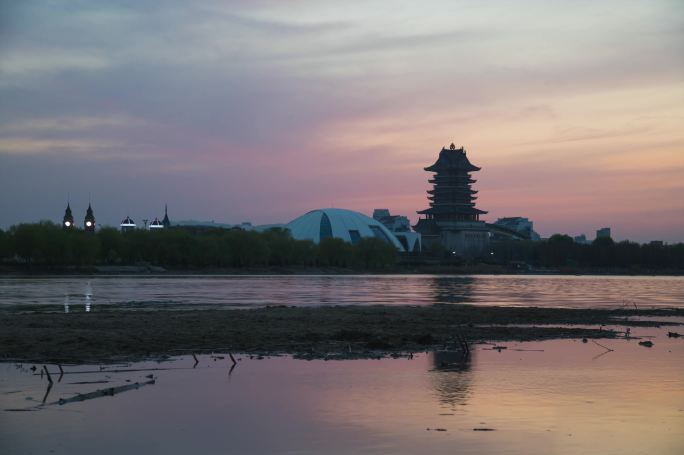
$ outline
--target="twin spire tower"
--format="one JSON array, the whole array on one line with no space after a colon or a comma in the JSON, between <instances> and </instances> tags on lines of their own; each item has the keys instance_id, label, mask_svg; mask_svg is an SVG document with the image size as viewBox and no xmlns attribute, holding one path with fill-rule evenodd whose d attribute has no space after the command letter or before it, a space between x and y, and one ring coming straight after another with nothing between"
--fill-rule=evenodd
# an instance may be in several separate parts
<instances>
[{"instance_id":1,"label":"twin spire tower","mask_svg":"<svg viewBox=\"0 0 684 455\"><path fill-rule=\"evenodd\" d=\"M93 210L90 203L89 203L84 220L84 231L94 232L96 223ZM62 225L64 229L74 229L75 227L74 217L72 211L70 207L70 202L68 202L63 219Z\"/></svg>"}]
</instances>

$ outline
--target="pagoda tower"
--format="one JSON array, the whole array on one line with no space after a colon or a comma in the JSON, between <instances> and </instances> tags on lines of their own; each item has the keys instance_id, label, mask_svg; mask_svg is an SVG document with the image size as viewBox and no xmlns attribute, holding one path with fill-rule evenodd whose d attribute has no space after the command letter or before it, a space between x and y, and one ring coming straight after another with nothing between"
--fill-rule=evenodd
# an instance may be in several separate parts
<instances>
[{"instance_id":1,"label":"pagoda tower","mask_svg":"<svg viewBox=\"0 0 684 455\"><path fill-rule=\"evenodd\" d=\"M95 222L96 222L91 205L89 202L89 204L84 221L84 227L85 231L90 232L94 232L95 230Z\"/></svg>"},{"instance_id":2,"label":"pagoda tower","mask_svg":"<svg viewBox=\"0 0 684 455\"><path fill-rule=\"evenodd\" d=\"M64 214L62 227L65 229L73 229L74 227L74 218L70 207L70 203L68 201L68 204Z\"/></svg>"},{"instance_id":3,"label":"pagoda tower","mask_svg":"<svg viewBox=\"0 0 684 455\"><path fill-rule=\"evenodd\" d=\"M471 178L471 173L481 169L470 162L463 147L457 149L453 143L447 148L442 148L436 162L423 170L435 173L428 181L434 187L427 191L430 207L417 213L426 217L419 220L413 229L422 234L424 244L429 250L431 246L440 245L451 255L466 258L473 258L483 254L488 244L489 234L485 223L480 220L480 215L488 213L475 207L475 203L477 191L470 186L477 181Z\"/></svg>"}]
</instances>

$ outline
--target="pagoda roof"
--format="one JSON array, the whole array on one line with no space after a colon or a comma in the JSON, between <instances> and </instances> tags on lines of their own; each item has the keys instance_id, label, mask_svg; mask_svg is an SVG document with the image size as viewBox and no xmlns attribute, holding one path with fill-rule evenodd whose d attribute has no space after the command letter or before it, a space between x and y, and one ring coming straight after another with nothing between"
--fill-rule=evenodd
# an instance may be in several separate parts
<instances>
[{"instance_id":1,"label":"pagoda roof","mask_svg":"<svg viewBox=\"0 0 684 455\"><path fill-rule=\"evenodd\" d=\"M431 207L427 209L416 212L419 214L433 215L450 214L485 214L489 212L475 208L471 206L465 206L455 207L453 206L445 207Z\"/></svg>"},{"instance_id":2,"label":"pagoda roof","mask_svg":"<svg viewBox=\"0 0 684 455\"><path fill-rule=\"evenodd\" d=\"M437 172L455 170L469 172L478 171L482 168L473 165L468 159L466 155L466 152L463 147L456 149L454 144L451 145L449 149L443 147L436 162L432 165L423 169L432 172Z\"/></svg>"}]
</instances>

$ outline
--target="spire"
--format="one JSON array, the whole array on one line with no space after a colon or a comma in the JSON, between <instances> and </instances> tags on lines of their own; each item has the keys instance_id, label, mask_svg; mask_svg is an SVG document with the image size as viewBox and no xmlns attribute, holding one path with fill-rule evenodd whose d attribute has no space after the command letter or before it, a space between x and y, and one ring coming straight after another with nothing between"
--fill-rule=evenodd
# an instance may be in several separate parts
<instances>
[{"instance_id":1,"label":"spire","mask_svg":"<svg viewBox=\"0 0 684 455\"><path fill-rule=\"evenodd\" d=\"M90 201L89 203L84 221L84 228L86 231L93 232L95 229L95 222L96 222L91 204Z\"/></svg>"},{"instance_id":2,"label":"spire","mask_svg":"<svg viewBox=\"0 0 684 455\"><path fill-rule=\"evenodd\" d=\"M165 214L163 219L161 223L164 228L169 228L170 226L170 221L168 215L168 207L166 203L165 204Z\"/></svg>"},{"instance_id":3,"label":"spire","mask_svg":"<svg viewBox=\"0 0 684 455\"><path fill-rule=\"evenodd\" d=\"M70 203L68 201L67 207L64 214L62 227L66 229L70 229L73 228L74 224L74 220L72 212L70 207Z\"/></svg>"}]
</instances>

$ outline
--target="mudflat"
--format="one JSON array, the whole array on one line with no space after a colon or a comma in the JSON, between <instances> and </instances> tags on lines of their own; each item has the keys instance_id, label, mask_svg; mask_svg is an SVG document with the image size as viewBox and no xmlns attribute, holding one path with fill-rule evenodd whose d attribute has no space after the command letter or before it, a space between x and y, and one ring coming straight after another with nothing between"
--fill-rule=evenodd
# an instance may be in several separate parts
<instances>
[{"instance_id":1,"label":"mudflat","mask_svg":"<svg viewBox=\"0 0 684 455\"><path fill-rule=\"evenodd\" d=\"M670 320L672 316L684 317L684 309L627 309L613 310L524 307L495 307L464 305L404 306L382 306L272 307L249 309L229 309L218 306L112 305L100 306L90 311L63 313L62 307L18 305L0 309L0 360L82 363L139 360L188 353L229 352L268 355L285 353L306 358L371 358L437 349L463 349L463 339L467 343L564 338L612 338L625 335L627 326L680 325Z\"/></svg>"}]
</instances>

